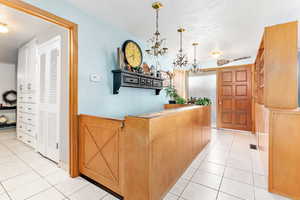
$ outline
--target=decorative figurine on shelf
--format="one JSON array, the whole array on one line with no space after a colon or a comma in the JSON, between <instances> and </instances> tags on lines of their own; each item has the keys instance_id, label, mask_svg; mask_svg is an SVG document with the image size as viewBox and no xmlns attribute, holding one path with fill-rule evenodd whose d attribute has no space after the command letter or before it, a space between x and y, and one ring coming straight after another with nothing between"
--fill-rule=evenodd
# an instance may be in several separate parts
<instances>
[{"instance_id":1,"label":"decorative figurine on shelf","mask_svg":"<svg viewBox=\"0 0 300 200\"><path fill-rule=\"evenodd\" d=\"M145 61L143 64L143 68L144 74L149 75L151 74L149 66Z\"/></svg>"},{"instance_id":2,"label":"decorative figurine on shelf","mask_svg":"<svg viewBox=\"0 0 300 200\"><path fill-rule=\"evenodd\" d=\"M129 65L125 65L125 68L123 68L127 71L128 71L132 72L133 70L131 66Z\"/></svg>"},{"instance_id":3,"label":"decorative figurine on shelf","mask_svg":"<svg viewBox=\"0 0 300 200\"><path fill-rule=\"evenodd\" d=\"M156 76L156 70L153 64L152 66L151 64L150 71L151 76Z\"/></svg>"},{"instance_id":4,"label":"decorative figurine on shelf","mask_svg":"<svg viewBox=\"0 0 300 200\"><path fill-rule=\"evenodd\" d=\"M162 76L161 72L158 70L156 73L156 77L159 78L163 77Z\"/></svg>"}]
</instances>

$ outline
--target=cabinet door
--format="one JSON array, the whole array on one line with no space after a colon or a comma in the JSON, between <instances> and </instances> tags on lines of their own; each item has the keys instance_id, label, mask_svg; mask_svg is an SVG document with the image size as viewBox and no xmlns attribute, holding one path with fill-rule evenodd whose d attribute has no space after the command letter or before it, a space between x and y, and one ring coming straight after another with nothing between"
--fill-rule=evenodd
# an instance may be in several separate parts
<instances>
[{"instance_id":1,"label":"cabinet door","mask_svg":"<svg viewBox=\"0 0 300 200\"><path fill-rule=\"evenodd\" d=\"M39 89L40 93L39 104L39 113L38 144L39 150L43 155L56 162L60 161L59 160L59 146L60 124L60 92L61 72L60 74L61 66L61 61L60 52L61 50L60 43L61 45L60 38L54 38L54 39L42 45L41 46L38 51L39 59Z\"/></svg>"},{"instance_id":2,"label":"cabinet door","mask_svg":"<svg viewBox=\"0 0 300 200\"><path fill-rule=\"evenodd\" d=\"M25 68L25 90L29 92L32 92L36 90L36 86L37 72L37 49L36 40L31 40L26 46L26 60L27 60Z\"/></svg>"},{"instance_id":3,"label":"cabinet door","mask_svg":"<svg viewBox=\"0 0 300 200\"><path fill-rule=\"evenodd\" d=\"M17 78L17 86L18 92L19 94L23 92L24 91L25 75L26 58L26 47L21 47L18 52L18 61Z\"/></svg>"}]
</instances>

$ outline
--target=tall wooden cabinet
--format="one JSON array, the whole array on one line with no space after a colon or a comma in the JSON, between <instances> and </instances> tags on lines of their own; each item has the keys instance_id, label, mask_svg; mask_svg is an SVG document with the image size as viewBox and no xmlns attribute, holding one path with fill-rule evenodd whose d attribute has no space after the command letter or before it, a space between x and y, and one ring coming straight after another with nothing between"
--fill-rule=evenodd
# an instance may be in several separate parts
<instances>
[{"instance_id":1,"label":"tall wooden cabinet","mask_svg":"<svg viewBox=\"0 0 300 200\"><path fill-rule=\"evenodd\" d=\"M300 155L299 151L300 143L300 110L298 107L298 62L297 55L298 33L298 22L291 22L265 28L264 36L260 45L254 68L254 80L255 126L262 163L268 176L269 182L268 187L269 191L296 199L300 198L300 178L299 174L300 164Z\"/></svg>"},{"instance_id":2,"label":"tall wooden cabinet","mask_svg":"<svg viewBox=\"0 0 300 200\"><path fill-rule=\"evenodd\" d=\"M260 46L255 64L255 80L256 86L255 95L258 103L270 108L287 109L294 109L298 107L298 78L297 73L298 68L297 51L298 27L297 22L292 22L284 24L264 28L266 29Z\"/></svg>"}]
</instances>

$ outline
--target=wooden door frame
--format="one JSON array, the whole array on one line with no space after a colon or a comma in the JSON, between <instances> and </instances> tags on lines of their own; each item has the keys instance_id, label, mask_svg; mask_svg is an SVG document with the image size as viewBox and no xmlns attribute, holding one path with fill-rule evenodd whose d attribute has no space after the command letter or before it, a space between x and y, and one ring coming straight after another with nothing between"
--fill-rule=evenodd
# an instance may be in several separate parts
<instances>
[{"instance_id":1,"label":"wooden door frame","mask_svg":"<svg viewBox=\"0 0 300 200\"><path fill-rule=\"evenodd\" d=\"M253 73L252 75L253 68L253 64L243 64L245 65L229 66L227 67L211 68L208 70L206 71L216 71L217 76L217 80L216 97L216 104L217 116L216 118L217 122L216 124L218 129L222 128L221 127L220 122L220 115L219 102L220 98L219 100L220 89L219 87L220 81L219 72L222 70L230 69L234 69L242 67L249 67L251 72L251 97L253 96L253 79L252 81ZM252 115L254 114L253 111L253 102L252 97L251 100L251 121L252 131L250 132L253 132L253 119Z\"/></svg>"},{"instance_id":2,"label":"wooden door frame","mask_svg":"<svg viewBox=\"0 0 300 200\"><path fill-rule=\"evenodd\" d=\"M78 25L68 20L64 19L32 5L24 2L20 0L0 0L0 4L2 4L8 7L12 8L55 24L65 28L69 30L69 93L69 173L71 177L75 177L79 175L79 164L78 159L79 146L78 119L78 87Z\"/></svg>"}]
</instances>

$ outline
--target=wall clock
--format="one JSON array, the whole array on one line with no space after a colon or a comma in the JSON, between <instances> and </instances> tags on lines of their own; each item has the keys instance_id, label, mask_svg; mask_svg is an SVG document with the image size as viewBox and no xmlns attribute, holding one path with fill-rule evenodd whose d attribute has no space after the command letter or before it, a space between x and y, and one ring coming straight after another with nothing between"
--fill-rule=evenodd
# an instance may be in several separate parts
<instances>
[{"instance_id":1,"label":"wall clock","mask_svg":"<svg viewBox=\"0 0 300 200\"><path fill-rule=\"evenodd\" d=\"M135 42L131 40L127 40L123 45L122 50L124 54L125 63L131 66L132 67L140 67L142 63L143 59L143 56L142 51L139 45Z\"/></svg>"}]
</instances>

